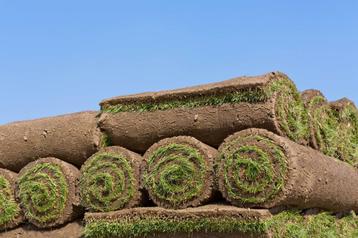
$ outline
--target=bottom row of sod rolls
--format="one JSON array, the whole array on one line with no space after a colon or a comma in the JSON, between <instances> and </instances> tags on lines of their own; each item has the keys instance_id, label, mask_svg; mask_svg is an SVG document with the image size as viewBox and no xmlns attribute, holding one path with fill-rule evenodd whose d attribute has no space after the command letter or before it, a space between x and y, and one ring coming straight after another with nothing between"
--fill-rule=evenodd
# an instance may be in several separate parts
<instances>
[{"instance_id":1,"label":"bottom row of sod rolls","mask_svg":"<svg viewBox=\"0 0 358 238\"><path fill-rule=\"evenodd\" d=\"M212 198L214 191L214 161L217 156L217 150L203 143L192 137L183 136L164 139L155 144L148 149L144 156L143 181L144 187L148 192L151 199L159 206L176 209L199 206Z\"/></svg>"},{"instance_id":2,"label":"bottom row of sod rolls","mask_svg":"<svg viewBox=\"0 0 358 238\"><path fill-rule=\"evenodd\" d=\"M324 155L318 151L301 145L263 129L248 129L229 136L219 148L219 156L217 176L219 181L219 189L226 200L237 206L269 208L278 207L293 207L302 209L309 208L320 208L332 211L347 211L351 210L358 211L358 205L357 201L358 193L356 187L358 183L358 175L355 168L346 163Z\"/></svg>"},{"instance_id":3,"label":"bottom row of sod rolls","mask_svg":"<svg viewBox=\"0 0 358 238\"><path fill-rule=\"evenodd\" d=\"M8 170L4 169L0 169L0 231L13 228L23 221L23 218L20 207L15 198L15 183L17 178L17 174Z\"/></svg>"},{"instance_id":4,"label":"bottom row of sod rolls","mask_svg":"<svg viewBox=\"0 0 358 238\"><path fill-rule=\"evenodd\" d=\"M49 228L64 224L77 218L79 214L79 199L76 187L76 183L79 177L79 170L71 164L55 158L50 157L37 160L28 164L20 171L17 186L17 196L20 202L21 207L27 220L31 223L40 228Z\"/></svg>"},{"instance_id":5,"label":"bottom row of sod rolls","mask_svg":"<svg viewBox=\"0 0 358 238\"><path fill-rule=\"evenodd\" d=\"M140 168L142 160L141 156L121 147L114 146L104 148L89 158L81 168L81 174L79 186L80 187L81 203L88 210L102 212L118 210L124 208L128 208L140 205L142 198L142 194L140 190Z\"/></svg>"}]
</instances>

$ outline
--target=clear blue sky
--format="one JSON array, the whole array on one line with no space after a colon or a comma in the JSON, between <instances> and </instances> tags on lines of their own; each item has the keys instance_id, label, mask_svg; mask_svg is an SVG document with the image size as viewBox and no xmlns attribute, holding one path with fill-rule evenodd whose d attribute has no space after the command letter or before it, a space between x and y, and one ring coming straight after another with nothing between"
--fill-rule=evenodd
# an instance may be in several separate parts
<instances>
[{"instance_id":1,"label":"clear blue sky","mask_svg":"<svg viewBox=\"0 0 358 238\"><path fill-rule=\"evenodd\" d=\"M318 88L331 100L346 96L358 103L358 20L358 1L282 1L251 0L247 1L214 1L208 0L152 1L35 1L0 0L0 124L12 121L22 120L85 110L97 110L99 101L108 97L145 91L167 89L218 81L241 75L255 75L277 70L287 73L296 83L299 89Z\"/></svg>"}]
</instances>

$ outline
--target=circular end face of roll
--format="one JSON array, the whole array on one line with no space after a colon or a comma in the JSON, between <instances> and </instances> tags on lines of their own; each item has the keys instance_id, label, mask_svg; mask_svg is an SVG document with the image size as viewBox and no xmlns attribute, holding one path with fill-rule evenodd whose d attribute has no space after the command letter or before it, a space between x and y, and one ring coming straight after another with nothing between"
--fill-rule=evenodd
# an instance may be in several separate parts
<instances>
[{"instance_id":1,"label":"circular end face of roll","mask_svg":"<svg viewBox=\"0 0 358 238\"><path fill-rule=\"evenodd\" d=\"M191 137L186 137L182 136L165 139L150 147L144 156L146 162L143 174L143 180L144 186L148 191L151 198L156 204L163 207L176 209L199 205L208 200L212 193L213 185L213 159L215 155L212 152L212 148Z\"/></svg>"},{"instance_id":2,"label":"circular end face of roll","mask_svg":"<svg viewBox=\"0 0 358 238\"><path fill-rule=\"evenodd\" d=\"M89 210L92 211L105 212L119 210L119 209L132 207L140 203L140 194L139 190L140 188L140 156L120 147L113 146L103 149L89 158L81 168L80 187L81 204Z\"/></svg>"},{"instance_id":3,"label":"circular end face of roll","mask_svg":"<svg viewBox=\"0 0 358 238\"><path fill-rule=\"evenodd\" d=\"M265 207L265 204L272 202L284 187L287 175L287 158L284 149L274 139L268 131L261 129L255 129L253 134L248 130L236 133L226 139L219 149L218 164L218 172L219 188L224 198L233 204L239 206L252 207L261 206Z\"/></svg>"},{"instance_id":4,"label":"circular end face of roll","mask_svg":"<svg viewBox=\"0 0 358 238\"><path fill-rule=\"evenodd\" d=\"M43 158L45 159L40 159L27 165L20 171L17 187L17 195L19 199L25 216L31 223L40 228L47 228L56 226L72 220L75 217L76 213L74 205L78 203L75 185L79 175L79 171L72 165L55 158Z\"/></svg>"},{"instance_id":5,"label":"circular end face of roll","mask_svg":"<svg viewBox=\"0 0 358 238\"><path fill-rule=\"evenodd\" d=\"M23 221L20 207L15 198L15 182L18 175L14 173L5 169L0 169L0 230L10 229L15 227Z\"/></svg>"},{"instance_id":6,"label":"circular end face of roll","mask_svg":"<svg viewBox=\"0 0 358 238\"><path fill-rule=\"evenodd\" d=\"M285 75L281 73L275 73L274 79L270 82L266 90L268 95L276 94L275 103L275 115L278 120L278 125L283 135L287 136L290 139L299 143L308 142L310 134L308 118L308 114L303 101L300 94L297 89L294 83Z\"/></svg>"}]
</instances>

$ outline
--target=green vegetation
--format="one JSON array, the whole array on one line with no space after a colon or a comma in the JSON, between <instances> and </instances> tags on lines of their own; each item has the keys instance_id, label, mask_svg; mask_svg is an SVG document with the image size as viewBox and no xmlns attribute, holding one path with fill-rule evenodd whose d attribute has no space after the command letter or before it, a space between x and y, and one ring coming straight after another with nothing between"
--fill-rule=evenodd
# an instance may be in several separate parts
<instances>
[{"instance_id":1,"label":"green vegetation","mask_svg":"<svg viewBox=\"0 0 358 238\"><path fill-rule=\"evenodd\" d=\"M275 215L272 219L267 221L267 226L272 232L274 238L351 238L358 237L358 218L353 214L349 216L345 217L341 219L337 219L333 216L328 213L321 213L317 215L307 216L301 216L298 211L288 211Z\"/></svg>"},{"instance_id":2,"label":"green vegetation","mask_svg":"<svg viewBox=\"0 0 358 238\"><path fill-rule=\"evenodd\" d=\"M81 201L83 206L93 211L101 211L101 212L118 210L126 206L133 198L138 189L133 167L130 161L130 159L121 154L102 152L96 154L86 161L81 169L80 186Z\"/></svg>"},{"instance_id":3,"label":"green vegetation","mask_svg":"<svg viewBox=\"0 0 358 238\"><path fill-rule=\"evenodd\" d=\"M163 201L169 208L179 208L185 206L186 203L195 199L200 198L204 191L209 188L204 187L207 177L207 172L210 168L208 163L200 151L188 145L174 143L160 147L151 154L147 162L147 169L145 170L143 175L145 188L158 200Z\"/></svg>"},{"instance_id":4,"label":"green vegetation","mask_svg":"<svg viewBox=\"0 0 358 238\"><path fill-rule=\"evenodd\" d=\"M309 216L303 216L297 211L288 211L275 215L271 218L264 220L248 220L244 221L236 218L228 217L184 219L176 218L176 219L164 217L145 217L141 219L126 217L122 219L104 220L87 220L86 226L84 232L86 238L133 237L147 237L154 234L163 233L167 233L171 234L178 233L187 233L189 238L193 232L203 232L207 233L212 232L229 233L236 232L258 234L269 232L276 238L349 238L358 237L358 219L355 214L339 219L327 213Z\"/></svg>"},{"instance_id":5,"label":"green vegetation","mask_svg":"<svg viewBox=\"0 0 358 238\"><path fill-rule=\"evenodd\" d=\"M99 148L102 148L107 147L112 145L112 142L110 138L106 133L102 132L101 133L99 145Z\"/></svg>"},{"instance_id":6,"label":"green vegetation","mask_svg":"<svg viewBox=\"0 0 358 238\"><path fill-rule=\"evenodd\" d=\"M68 187L68 183L59 165L52 163L38 163L26 171L18 180L20 201L26 217L30 220L42 224L53 222L62 216L65 208L69 193Z\"/></svg>"},{"instance_id":7,"label":"green vegetation","mask_svg":"<svg viewBox=\"0 0 358 238\"><path fill-rule=\"evenodd\" d=\"M15 202L14 192L12 187L10 183L5 176L0 175L0 228L4 228L18 217L20 213L20 208L16 201Z\"/></svg>"},{"instance_id":8,"label":"green vegetation","mask_svg":"<svg viewBox=\"0 0 358 238\"><path fill-rule=\"evenodd\" d=\"M262 233L265 231L266 227L264 222L256 221L243 221L236 218L200 218L183 220L171 218L167 219L152 217L153 218L135 219L128 219L116 221L112 221L100 220L87 223L84 233L86 238L102 238L125 237L146 237L152 234L161 233L187 233L189 234L195 232L212 232L229 233L233 232L252 233Z\"/></svg>"},{"instance_id":9,"label":"green vegetation","mask_svg":"<svg viewBox=\"0 0 358 238\"><path fill-rule=\"evenodd\" d=\"M220 189L227 197L227 199L236 205L252 205L261 204L269 201L274 198L281 191L284 186L287 167L286 163L287 159L283 149L270 139L260 136L251 135L246 137L240 138L225 142L220 150L219 158L218 175L224 180Z\"/></svg>"},{"instance_id":10,"label":"green vegetation","mask_svg":"<svg viewBox=\"0 0 358 238\"><path fill-rule=\"evenodd\" d=\"M113 105L103 105L101 109L104 112L114 113L123 112L144 112L162 110L168 110L176 108L191 108L207 106L219 106L225 104L244 103L257 103L269 101L275 94L277 96L276 101L276 106L275 110L279 125L281 130L291 139L298 142L302 142L308 140L309 136L308 115L300 96L300 95L292 81L282 74L278 74L277 79L273 80L267 85L262 87L246 88L233 92L228 92L221 94L205 95L201 96L195 95L188 97L180 98L169 100L154 102L125 103Z\"/></svg>"}]
</instances>

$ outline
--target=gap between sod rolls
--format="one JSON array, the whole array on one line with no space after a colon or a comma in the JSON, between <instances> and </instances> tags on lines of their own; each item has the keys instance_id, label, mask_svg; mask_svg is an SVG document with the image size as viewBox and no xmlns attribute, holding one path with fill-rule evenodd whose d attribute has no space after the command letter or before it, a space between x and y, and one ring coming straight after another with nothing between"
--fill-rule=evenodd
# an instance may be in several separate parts
<instances>
[{"instance_id":1,"label":"gap between sod rolls","mask_svg":"<svg viewBox=\"0 0 358 238\"><path fill-rule=\"evenodd\" d=\"M150 112L168 110L178 108L192 108L208 106L219 106L225 104L248 103L264 103L276 97L275 111L280 129L292 140L301 142L306 140L307 141L309 137L309 132L308 115L300 95L294 83L285 75L281 73L277 73L274 79L271 80L265 85L253 87L247 87L233 92L215 93L211 95L197 95L193 94L182 98L174 98L161 101L129 103L118 103L114 105L106 104L101 106L101 111L109 113L132 112Z\"/></svg>"}]
</instances>

